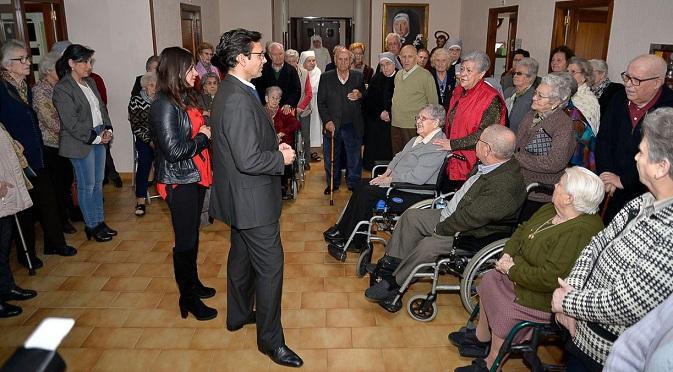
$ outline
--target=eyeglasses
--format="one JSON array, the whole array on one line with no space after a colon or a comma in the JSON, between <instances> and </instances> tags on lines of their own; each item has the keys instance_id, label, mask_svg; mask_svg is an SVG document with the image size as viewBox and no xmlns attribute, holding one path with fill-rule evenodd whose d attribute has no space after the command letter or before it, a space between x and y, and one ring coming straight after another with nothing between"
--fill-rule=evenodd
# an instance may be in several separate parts
<instances>
[{"instance_id":1,"label":"eyeglasses","mask_svg":"<svg viewBox=\"0 0 673 372\"><path fill-rule=\"evenodd\" d=\"M12 61L18 61L23 64L27 63L32 61L32 57L28 56L23 56L21 57L9 59Z\"/></svg>"},{"instance_id":2,"label":"eyeglasses","mask_svg":"<svg viewBox=\"0 0 673 372\"><path fill-rule=\"evenodd\" d=\"M491 147L489 143L485 141L484 141L479 138L479 139L476 140L479 142L481 142L488 146L489 148Z\"/></svg>"},{"instance_id":3,"label":"eyeglasses","mask_svg":"<svg viewBox=\"0 0 673 372\"><path fill-rule=\"evenodd\" d=\"M513 75L518 76L528 76L528 74L520 71L515 71L513 74Z\"/></svg>"},{"instance_id":4,"label":"eyeglasses","mask_svg":"<svg viewBox=\"0 0 673 372\"><path fill-rule=\"evenodd\" d=\"M257 55L259 59L266 59L265 54L264 56L265 52L263 51L261 52L250 52L250 54L251 56L249 57L250 59L252 55Z\"/></svg>"},{"instance_id":5,"label":"eyeglasses","mask_svg":"<svg viewBox=\"0 0 673 372\"><path fill-rule=\"evenodd\" d=\"M629 75L625 72L622 72L621 75L624 84L626 84L630 81L633 86L640 86L641 83L647 81L653 80L659 78L657 77L653 77L649 78L641 79L636 78Z\"/></svg>"},{"instance_id":6,"label":"eyeglasses","mask_svg":"<svg viewBox=\"0 0 673 372\"><path fill-rule=\"evenodd\" d=\"M415 115L414 118L416 122L420 122L419 121L422 123L428 120L434 120L436 119L428 118L419 115Z\"/></svg>"},{"instance_id":7,"label":"eyeglasses","mask_svg":"<svg viewBox=\"0 0 673 372\"><path fill-rule=\"evenodd\" d=\"M539 99L548 99L551 97L549 96L545 96L541 95L538 91L535 91L533 95L533 98L537 97Z\"/></svg>"}]
</instances>

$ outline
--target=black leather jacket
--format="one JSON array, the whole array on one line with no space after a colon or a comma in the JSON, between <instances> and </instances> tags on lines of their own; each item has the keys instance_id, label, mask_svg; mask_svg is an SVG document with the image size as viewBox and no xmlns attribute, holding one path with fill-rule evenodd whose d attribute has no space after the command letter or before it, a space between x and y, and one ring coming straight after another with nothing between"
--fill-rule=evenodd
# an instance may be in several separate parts
<instances>
[{"instance_id":1,"label":"black leather jacket","mask_svg":"<svg viewBox=\"0 0 673 372\"><path fill-rule=\"evenodd\" d=\"M159 93L151 105L149 118L152 138L155 145L155 169L158 182L166 184L187 184L200 181L201 176L192 159L198 153L209 146L209 140L205 134L200 133L192 139L191 133L192 129L190 120L186 111L179 108L166 96Z\"/></svg>"}]
</instances>

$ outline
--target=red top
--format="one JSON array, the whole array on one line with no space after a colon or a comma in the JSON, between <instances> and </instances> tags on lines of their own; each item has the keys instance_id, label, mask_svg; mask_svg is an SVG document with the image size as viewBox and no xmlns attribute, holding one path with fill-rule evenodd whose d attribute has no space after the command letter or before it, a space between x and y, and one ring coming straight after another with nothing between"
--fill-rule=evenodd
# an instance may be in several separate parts
<instances>
[{"instance_id":1,"label":"red top","mask_svg":"<svg viewBox=\"0 0 673 372\"><path fill-rule=\"evenodd\" d=\"M662 93L663 89L661 87L658 92L646 105L639 109L636 104L635 104L630 101L628 102L629 118L631 120L632 128L635 128L644 116L656 103L659 99Z\"/></svg>"},{"instance_id":2,"label":"red top","mask_svg":"<svg viewBox=\"0 0 673 372\"><path fill-rule=\"evenodd\" d=\"M212 165L208 148L204 148L191 159L193 161L200 174L200 180L198 184L208 188L212 183ZM188 107L187 111L191 124L192 131L191 136L192 140L199 132L199 130L205 123L204 118L199 109L195 107ZM162 198L166 199L166 184L157 183L157 190ZM174 188L178 185L171 185Z\"/></svg>"},{"instance_id":3,"label":"red top","mask_svg":"<svg viewBox=\"0 0 673 372\"><path fill-rule=\"evenodd\" d=\"M501 101L500 121L498 124L505 125L507 116L506 113L506 105L499 93L482 79L471 89L465 91L463 87L459 85L454 89L447 112L445 132L448 139L455 139L462 138L474 133L479 130L483 114L496 97ZM455 150L454 152L465 157L467 161L458 160L454 158L450 158L447 170L451 180L466 180L469 174L477 161L476 152L474 148L467 150ZM452 122L449 122L450 113L457 104L455 115Z\"/></svg>"},{"instance_id":4,"label":"red top","mask_svg":"<svg viewBox=\"0 0 673 372\"><path fill-rule=\"evenodd\" d=\"M294 115L294 110L287 115L283 114L281 109L279 108L273 118L274 128L278 134L282 133L286 134L280 139L280 142L284 142L294 148L294 138L295 132L301 128L301 124Z\"/></svg>"},{"instance_id":5,"label":"red top","mask_svg":"<svg viewBox=\"0 0 673 372\"><path fill-rule=\"evenodd\" d=\"M107 105L107 92L105 84L103 78L99 75L93 72L91 72L89 76L93 79L96 84L97 89L99 93L104 104L105 105Z\"/></svg>"},{"instance_id":6,"label":"red top","mask_svg":"<svg viewBox=\"0 0 673 372\"><path fill-rule=\"evenodd\" d=\"M310 81L310 74L307 74L305 84L304 95L304 99L296 106L302 110L305 110L308 105L309 105L312 98L313 93L312 92L312 87Z\"/></svg>"}]
</instances>

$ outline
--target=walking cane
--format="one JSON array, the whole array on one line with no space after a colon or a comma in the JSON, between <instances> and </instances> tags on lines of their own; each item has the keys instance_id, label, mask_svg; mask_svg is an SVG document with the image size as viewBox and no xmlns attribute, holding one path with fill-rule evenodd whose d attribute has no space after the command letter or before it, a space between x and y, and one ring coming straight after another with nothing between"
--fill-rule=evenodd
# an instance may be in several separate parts
<instances>
[{"instance_id":1,"label":"walking cane","mask_svg":"<svg viewBox=\"0 0 673 372\"><path fill-rule=\"evenodd\" d=\"M604 219L606 214L609 203L612 197L612 193L607 193L605 197L605 199L601 209L600 215L601 219Z\"/></svg>"},{"instance_id":2,"label":"walking cane","mask_svg":"<svg viewBox=\"0 0 673 372\"><path fill-rule=\"evenodd\" d=\"M331 134L331 138L330 159L330 206L334 206L333 193L334 169L334 133L332 130Z\"/></svg>"},{"instance_id":3,"label":"walking cane","mask_svg":"<svg viewBox=\"0 0 673 372\"><path fill-rule=\"evenodd\" d=\"M18 217L15 213L14 218L15 216L15 223L16 223L20 238L24 251L28 265L29 275L32 276L36 274L36 272L32 264L31 259L27 250L27 248L22 230L19 221Z\"/></svg>"}]
</instances>

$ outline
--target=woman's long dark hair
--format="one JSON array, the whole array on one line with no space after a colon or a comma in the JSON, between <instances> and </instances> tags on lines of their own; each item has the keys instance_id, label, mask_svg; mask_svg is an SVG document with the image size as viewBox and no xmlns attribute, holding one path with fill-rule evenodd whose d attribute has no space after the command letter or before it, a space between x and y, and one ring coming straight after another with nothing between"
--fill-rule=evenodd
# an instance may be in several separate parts
<instances>
[{"instance_id":1,"label":"woman's long dark hair","mask_svg":"<svg viewBox=\"0 0 673 372\"><path fill-rule=\"evenodd\" d=\"M191 87L187 86L185 78L188 71L194 64L194 56L188 51L179 47L170 47L164 49L160 55L160 61L157 70L157 91L165 95L179 107L184 110L189 105L193 104L194 101Z\"/></svg>"},{"instance_id":2,"label":"woman's long dark hair","mask_svg":"<svg viewBox=\"0 0 673 372\"><path fill-rule=\"evenodd\" d=\"M72 69L69 64L69 60L73 60L75 62L81 62L88 61L94 55L94 50L79 44L70 44L64 51L62 55L56 63L55 67L59 79L61 79L72 71Z\"/></svg>"}]
</instances>

